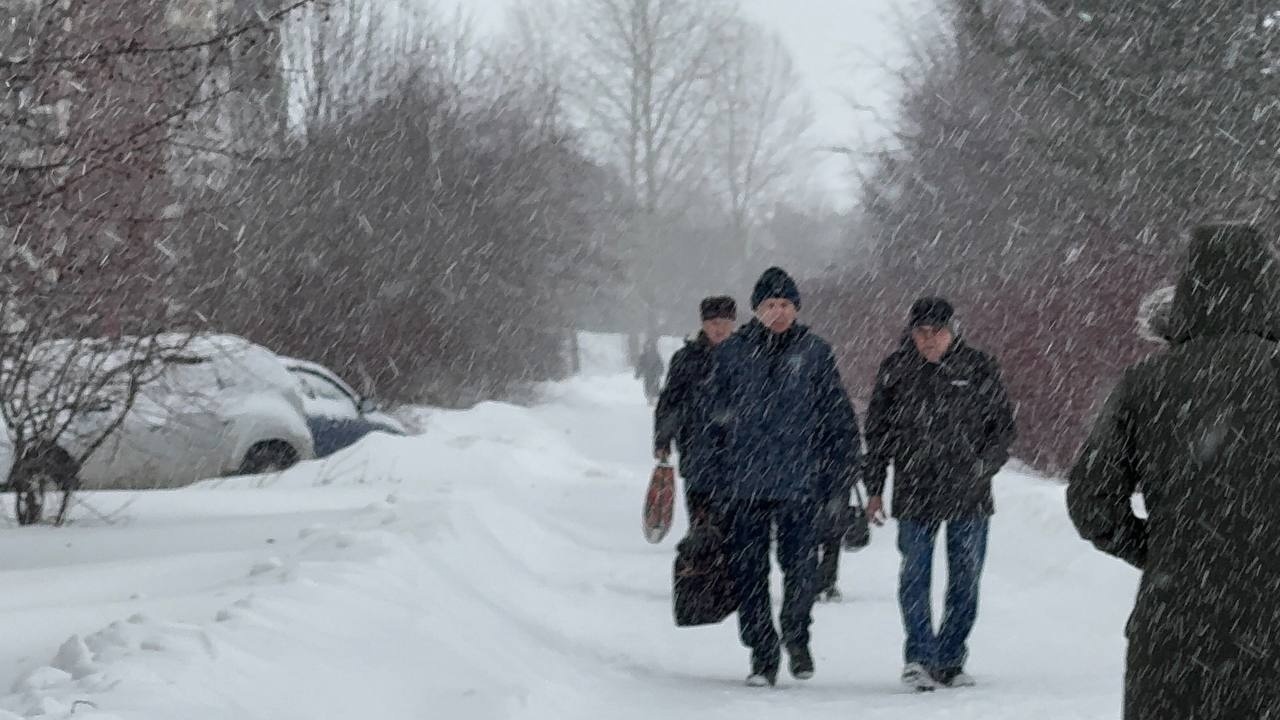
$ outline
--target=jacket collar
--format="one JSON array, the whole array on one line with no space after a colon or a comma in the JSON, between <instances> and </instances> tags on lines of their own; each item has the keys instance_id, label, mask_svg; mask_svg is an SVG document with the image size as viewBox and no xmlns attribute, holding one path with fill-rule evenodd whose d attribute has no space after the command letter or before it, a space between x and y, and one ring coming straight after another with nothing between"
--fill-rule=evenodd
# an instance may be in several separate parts
<instances>
[{"instance_id":1,"label":"jacket collar","mask_svg":"<svg viewBox=\"0 0 1280 720\"><path fill-rule=\"evenodd\" d=\"M794 323L788 330L782 333L774 333L765 326L758 319L754 318L736 332L751 344L766 348L784 348L789 347L797 340L806 335L809 331L808 327L798 322Z\"/></svg>"},{"instance_id":2,"label":"jacket collar","mask_svg":"<svg viewBox=\"0 0 1280 720\"><path fill-rule=\"evenodd\" d=\"M903 358L923 365L930 364L918 351L908 331L904 337L898 353ZM937 365L945 365L960 351L966 346L963 337L957 334L948 349L944 354Z\"/></svg>"}]
</instances>

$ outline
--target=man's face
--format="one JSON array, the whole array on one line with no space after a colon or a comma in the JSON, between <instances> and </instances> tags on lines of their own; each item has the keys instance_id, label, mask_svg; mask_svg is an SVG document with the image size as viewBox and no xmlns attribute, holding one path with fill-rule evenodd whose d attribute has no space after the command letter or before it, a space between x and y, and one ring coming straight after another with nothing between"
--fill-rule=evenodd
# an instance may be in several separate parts
<instances>
[{"instance_id":1,"label":"man's face","mask_svg":"<svg viewBox=\"0 0 1280 720\"><path fill-rule=\"evenodd\" d=\"M733 333L736 321L732 318L714 318L702 321L702 329L712 346L718 345L725 340Z\"/></svg>"},{"instance_id":2,"label":"man's face","mask_svg":"<svg viewBox=\"0 0 1280 720\"><path fill-rule=\"evenodd\" d=\"M763 301L756 309L756 315L760 322L775 333L783 333L790 329L795 322L798 312L796 306L789 300L781 298L770 298Z\"/></svg>"},{"instance_id":3,"label":"man's face","mask_svg":"<svg viewBox=\"0 0 1280 720\"><path fill-rule=\"evenodd\" d=\"M930 363L939 363L954 341L954 335L948 327L923 325L912 329L911 336L919 353Z\"/></svg>"}]
</instances>

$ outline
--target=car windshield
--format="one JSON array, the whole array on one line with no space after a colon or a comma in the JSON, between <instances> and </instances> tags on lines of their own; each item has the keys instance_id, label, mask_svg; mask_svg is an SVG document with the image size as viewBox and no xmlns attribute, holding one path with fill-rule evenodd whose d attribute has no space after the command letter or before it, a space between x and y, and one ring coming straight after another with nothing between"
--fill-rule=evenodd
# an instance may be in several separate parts
<instances>
[{"instance_id":1,"label":"car windshield","mask_svg":"<svg viewBox=\"0 0 1280 720\"><path fill-rule=\"evenodd\" d=\"M339 401L354 407L358 404L356 398L347 391L327 377L309 370L295 367L292 371L299 382L304 392L309 398L322 400Z\"/></svg>"}]
</instances>

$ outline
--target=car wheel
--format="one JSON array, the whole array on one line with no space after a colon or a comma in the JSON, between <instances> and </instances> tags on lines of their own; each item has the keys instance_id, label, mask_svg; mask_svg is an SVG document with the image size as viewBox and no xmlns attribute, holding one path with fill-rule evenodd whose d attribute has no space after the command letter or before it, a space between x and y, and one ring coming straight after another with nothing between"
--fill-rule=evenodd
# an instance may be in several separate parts
<instances>
[{"instance_id":1,"label":"car wheel","mask_svg":"<svg viewBox=\"0 0 1280 720\"><path fill-rule=\"evenodd\" d=\"M297 463L299 458L296 450L285 441L269 441L256 444L248 450L238 470L238 474L245 475L250 475L281 471L293 466Z\"/></svg>"}]
</instances>

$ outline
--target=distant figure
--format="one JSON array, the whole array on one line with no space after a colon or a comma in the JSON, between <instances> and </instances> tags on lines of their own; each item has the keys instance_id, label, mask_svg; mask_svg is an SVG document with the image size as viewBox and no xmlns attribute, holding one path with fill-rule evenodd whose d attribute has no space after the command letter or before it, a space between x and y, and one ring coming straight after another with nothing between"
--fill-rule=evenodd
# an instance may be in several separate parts
<instances>
[{"instance_id":1,"label":"distant figure","mask_svg":"<svg viewBox=\"0 0 1280 720\"><path fill-rule=\"evenodd\" d=\"M1015 433L1013 413L995 359L965 343L955 327L953 306L945 299L933 297L917 300L910 309L907 338L880 366L867 413L868 468L864 478L868 493L867 512L872 523L884 523L883 494L889 464L894 466L892 510L898 522L898 547L902 557L898 598L906 636L902 683L919 691L974 684L963 668L967 657L967 640L977 618L980 577L986 556L989 519L994 512L991 480L1005 462ZM945 523L948 574L945 610L937 631L932 618L932 574L935 545Z\"/></svg>"},{"instance_id":2,"label":"distant figure","mask_svg":"<svg viewBox=\"0 0 1280 720\"><path fill-rule=\"evenodd\" d=\"M1188 258L1167 313L1159 311L1159 296L1144 302L1144 336L1163 338L1168 350L1128 369L1112 393L1070 473L1067 501L1070 516L1084 539L1143 572L1136 602L1124 632L1128 639L1123 717L1127 720L1208 720L1280 718L1280 403L1280 258L1256 229L1247 225L1208 225L1193 229ZM1141 491L1148 517L1136 515L1131 497Z\"/></svg>"},{"instance_id":3,"label":"distant figure","mask_svg":"<svg viewBox=\"0 0 1280 720\"><path fill-rule=\"evenodd\" d=\"M641 335L635 332L628 332L626 338L626 362L628 366L635 367L641 352Z\"/></svg>"},{"instance_id":4,"label":"distant figure","mask_svg":"<svg viewBox=\"0 0 1280 720\"><path fill-rule=\"evenodd\" d=\"M663 360L657 348L657 341L655 335L649 335L636 362L635 377L643 381L645 395L650 405L655 404L660 393L662 376L665 369Z\"/></svg>"}]
</instances>

